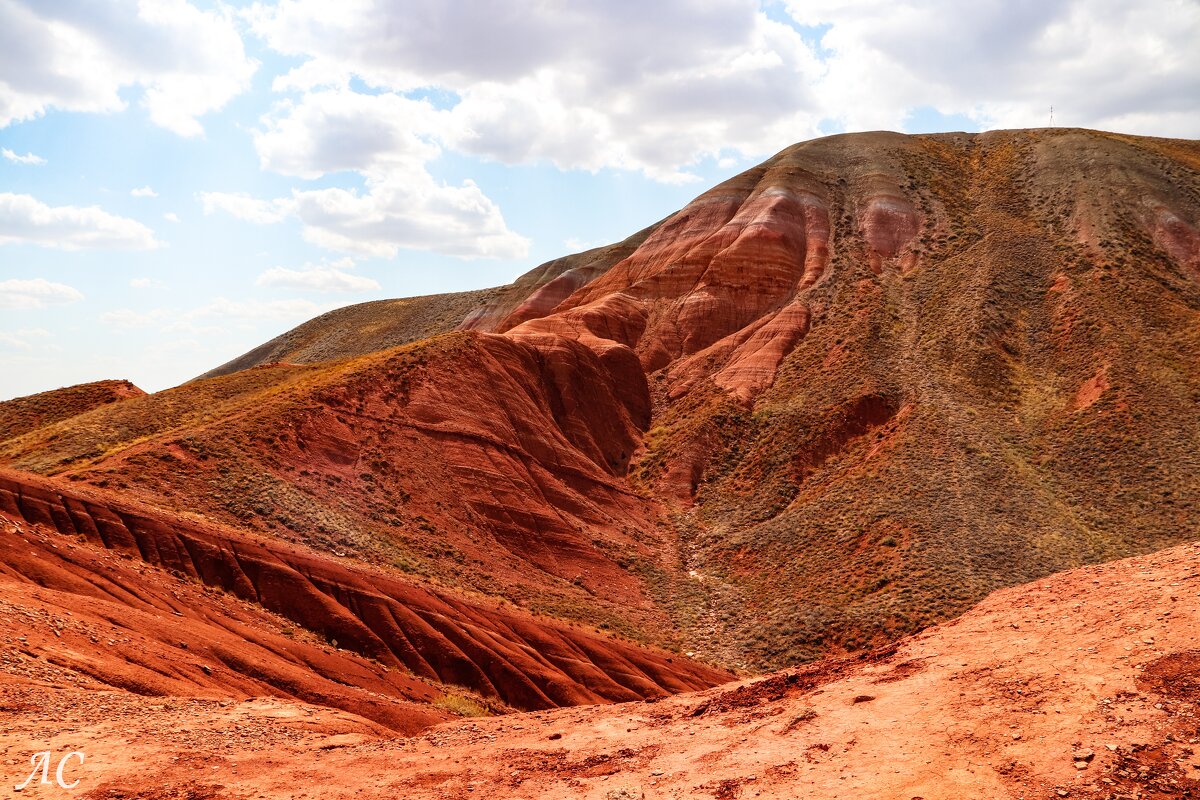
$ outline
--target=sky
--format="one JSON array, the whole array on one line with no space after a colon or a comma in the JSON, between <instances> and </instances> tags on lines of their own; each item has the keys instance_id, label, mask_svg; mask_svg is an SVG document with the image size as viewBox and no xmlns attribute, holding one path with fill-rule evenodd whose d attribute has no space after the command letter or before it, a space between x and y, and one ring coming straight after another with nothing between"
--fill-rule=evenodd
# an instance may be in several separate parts
<instances>
[{"instance_id":1,"label":"sky","mask_svg":"<svg viewBox=\"0 0 1200 800\"><path fill-rule=\"evenodd\" d=\"M616 241L678 209L703 190L797 141L841 132L888 129L909 133L1047 126L1077 126L1149 135L1200 138L1200 0L857 0L679 0L631 1L303 0L231 3L200 0L0 0L0 400L92 380L125 377L149 392L177 385L326 310L356 302L500 285L549 258Z\"/></svg>"}]
</instances>

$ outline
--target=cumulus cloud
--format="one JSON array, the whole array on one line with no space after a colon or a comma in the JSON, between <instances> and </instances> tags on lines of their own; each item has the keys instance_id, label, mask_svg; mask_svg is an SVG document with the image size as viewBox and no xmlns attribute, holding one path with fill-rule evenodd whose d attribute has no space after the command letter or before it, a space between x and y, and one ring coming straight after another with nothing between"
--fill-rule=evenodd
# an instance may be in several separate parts
<instances>
[{"instance_id":1,"label":"cumulus cloud","mask_svg":"<svg viewBox=\"0 0 1200 800\"><path fill-rule=\"evenodd\" d=\"M64 284L52 282L41 278L34 279L12 279L0 281L0 308L28 310L44 308L51 305L58 305L76 302L83 299L83 294L73 287Z\"/></svg>"},{"instance_id":2,"label":"cumulus cloud","mask_svg":"<svg viewBox=\"0 0 1200 800\"><path fill-rule=\"evenodd\" d=\"M680 182L697 179L683 167L728 148L754 154L772 150L816 130L820 117L809 85L822 68L795 28L769 19L752 0L667 0L649 5L627 2L553 5L518 3L481 10L465 0L417 3L418 8L359 0L333 14L320 1L295 0L274 6L256 5L249 14L253 27L275 50L308 59L276 83L277 88L304 92L286 116L291 131L304 130L303 140L337 142L334 129L362 131L370 140L369 154L419 154L425 136L454 149L508 163L551 162L564 169L622 168L640 170L662 181ZM377 88L400 92L435 86L456 102L438 111L386 92L348 97L345 88L354 76ZM354 157L355 147L337 156L320 147L305 166L319 169ZM400 117L402 110L411 136L404 140L377 120ZM272 153L270 136L258 140L264 163L283 164ZM336 97L342 112L332 118L323 112Z\"/></svg>"},{"instance_id":3,"label":"cumulus cloud","mask_svg":"<svg viewBox=\"0 0 1200 800\"><path fill-rule=\"evenodd\" d=\"M140 311L126 308L113 310L101 315L100 322L111 327L125 330L154 328L163 332L201 334L222 331L225 322L257 324L265 320L300 322L335 308L335 304L320 304L303 298L293 298L264 301L252 299L246 300L234 300L219 296L205 304L188 309L156 308Z\"/></svg>"},{"instance_id":4,"label":"cumulus cloud","mask_svg":"<svg viewBox=\"0 0 1200 800\"><path fill-rule=\"evenodd\" d=\"M32 350L37 340L44 340L50 337L50 332L42 328L29 328L13 330L0 330L0 346L13 350Z\"/></svg>"},{"instance_id":5,"label":"cumulus cloud","mask_svg":"<svg viewBox=\"0 0 1200 800\"><path fill-rule=\"evenodd\" d=\"M222 211L249 222L269 225L293 215L302 222L304 239L326 249L372 256L392 257L402 248L429 250L465 258L483 257L516 258L526 255L530 241L508 229L499 208L470 180L457 187L436 182L422 167L409 171L368 173L365 191L337 188L297 190L288 198L261 199L238 193L205 192L200 196L206 213Z\"/></svg>"},{"instance_id":6,"label":"cumulus cloud","mask_svg":"<svg viewBox=\"0 0 1200 800\"><path fill-rule=\"evenodd\" d=\"M299 66L275 81L275 89L291 94L264 116L253 138L262 168L310 181L334 173L357 172L362 188L296 189L290 197L258 198L214 192L203 196L204 205L260 224L298 217L306 240L324 248L367 256L393 257L403 247L465 257L523 258L530 241L507 227L500 209L473 180L451 185L433 178L428 165L447 149L509 164L550 162L563 169L631 168L668 183L699 180L686 166L727 149L760 153L816 131L813 97L804 78L817 72L818 64L796 29L768 19L753 0L668 0L648 6L631 2L553 5L520 3L482 7L462 0L428 0L403 6L369 0L354 0L333 10L323 2L289 0L275 5L257 4L244 14L253 30L276 51L301 58Z\"/></svg>"},{"instance_id":7,"label":"cumulus cloud","mask_svg":"<svg viewBox=\"0 0 1200 800\"><path fill-rule=\"evenodd\" d=\"M1194 137L1200 109L1200 7L1190 0L1016 0L986 0L966 5L948 0L784 0L771 15L754 0L665 0L659 3L605 2L563 4L509 3L482 11L468 0L421 0L399 6L379 0L355 0L333 9L320 0L286 0L274 5L256 4L245 14L253 30L277 51L303 60L275 83L277 90L295 94L268 121L255 140L264 167L305 178L337 170L378 168L389 160L425 160L434 145L507 163L550 162L564 169L630 168L667 183L695 179L688 166L708 157L732 166L735 156L761 156L832 127L902 129L918 109L965 115L984 127L1043 125L1053 104L1061 123ZM349 91L355 77L372 88L368 93Z\"/></svg>"},{"instance_id":8,"label":"cumulus cloud","mask_svg":"<svg viewBox=\"0 0 1200 800\"><path fill-rule=\"evenodd\" d=\"M106 249L145 250L160 246L149 228L134 220L109 213L95 206L85 207L67 206L51 207L26 194L0 193L0 244L27 243L67 250Z\"/></svg>"},{"instance_id":9,"label":"cumulus cloud","mask_svg":"<svg viewBox=\"0 0 1200 800\"><path fill-rule=\"evenodd\" d=\"M245 193L203 192L199 195L205 215L222 211L240 219L258 224L270 224L283 221L294 208L294 203L289 199L264 200L255 198Z\"/></svg>"},{"instance_id":10,"label":"cumulus cloud","mask_svg":"<svg viewBox=\"0 0 1200 800\"><path fill-rule=\"evenodd\" d=\"M360 292L377 291L381 289L380 284L373 279L351 273L354 263L352 259L346 258L332 263L308 264L302 269L296 270L279 266L273 267L263 272L256 281L256 285L266 287L308 290L327 293L338 292Z\"/></svg>"},{"instance_id":11,"label":"cumulus cloud","mask_svg":"<svg viewBox=\"0 0 1200 800\"><path fill-rule=\"evenodd\" d=\"M282 174L312 179L338 171L380 172L393 169L416 170L442 152L433 139L448 123L446 112L436 110L427 100L415 100L391 93L372 95L341 89L306 93L299 102L284 101L263 119L264 127L255 133L254 140L262 167Z\"/></svg>"},{"instance_id":12,"label":"cumulus cloud","mask_svg":"<svg viewBox=\"0 0 1200 800\"><path fill-rule=\"evenodd\" d=\"M389 93L369 95L339 88L306 93L300 100L281 103L263 118L263 127L255 133L255 144L263 169L311 180L331 173L356 172L363 178L364 190L332 188L293 191L290 198L256 199L245 195L214 192L201 195L206 212L222 210L251 222L270 223L292 215L301 220L305 239L324 248L363 255L392 257L402 248L429 250L462 257L518 258L528 253L529 240L509 230L497 205L471 180L455 186L435 180L425 165L443 152L439 141L450 124L446 112L436 109L428 100L416 100Z\"/></svg>"},{"instance_id":13,"label":"cumulus cloud","mask_svg":"<svg viewBox=\"0 0 1200 800\"><path fill-rule=\"evenodd\" d=\"M1197 136L1200 126L1200 4L1186 0L1048 0L985 0L967 5L946 0L867 0L852 5L830 0L786 0L790 14L801 24L829 26L820 43L828 53L828 72L817 86L823 105L851 129L879 127L899 128L914 108L931 107L943 113L967 115L983 127L1046 126L1050 106L1054 105L1056 123L1155 135Z\"/></svg>"},{"instance_id":14,"label":"cumulus cloud","mask_svg":"<svg viewBox=\"0 0 1200 800\"><path fill-rule=\"evenodd\" d=\"M27 153L23 155L18 154L7 148L0 148L0 154L7 160L18 164L38 166L44 165L48 162L43 158L32 153Z\"/></svg>"},{"instance_id":15,"label":"cumulus cloud","mask_svg":"<svg viewBox=\"0 0 1200 800\"><path fill-rule=\"evenodd\" d=\"M498 206L487 197L472 180L458 186L440 184L423 171L413 173L368 177L366 192L335 188L294 192L294 213L304 222L304 238L320 247L372 256L393 257L400 248L429 250L465 258L479 257L518 258L527 255L530 240L508 229Z\"/></svg>"},{"instance_id":16,"label":"cumulus cloud","mask_svg":"<svg viewBox=\"0 0 1200 800\"><path fill-rule=\"evenodd\" d=\"M177 223L182 222L180 218L176 213L172 212L167 212L163 214L163 218L168 221L173 223Z\"/></svg>"},{"instance_id":17,"label":"cumulus cloud","mask_svg":"<svg viewBox=\"0 0 1200 800\"><path fill-rule=\"evenodd\" d=\"M220 8L205 11L182 0L114 0L102 3L41 3L30 0L0 0L0 126L41 116L50 108L86 112L114 112L126 107L120 90L133 86L141 88L141 102L153 123L186 137L203 133L198 117L223 106L231 98L246 89L258 63L247 57L232 14Z\"/></svg>"},{"instance_id":18,"label":"cumulus cloud","mask_svg":"<svg viewBox=\"0 0 1200 800\"><path fill-rule=\"evenodd\" d=\"M131 190L130 195L136 198L154 198L158 196L157 192L147 185L142 187Z\"/></svg>"}]
</instances>

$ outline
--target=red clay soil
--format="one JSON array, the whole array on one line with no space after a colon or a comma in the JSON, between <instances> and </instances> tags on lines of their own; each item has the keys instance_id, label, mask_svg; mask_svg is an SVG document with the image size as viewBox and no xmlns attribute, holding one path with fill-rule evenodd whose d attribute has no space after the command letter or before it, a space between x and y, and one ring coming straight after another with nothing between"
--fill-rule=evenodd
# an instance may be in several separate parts
<instances>
[{"instance_id":1,"label":"red clay soil","mask_svg":"<svg viewBox=\"0 0 1200 800\"><path fill-rule=\"evenodd\" d=\"M103 658L100 639L60 658L60 666L81 669L106 684L149 694L184 694L199 690L262 694L262 689L346 709L407 732L430 722L432 712L408 707L363 711L363 691L431 704L443 695L437 684L464 687L482 698L525 709L648 698L718 684L729 675L682 658L625 643L481 601L468 600L279 542L256 540L222 527L173 516L111 495L18 473L0 473L0 513L27 527L4 530L0 553L6 587L35 585L54 592L37 597L66 609L86 597L92 614L116 620L142 642L118 659ZM276 634L264 645L251 621L239 619L236 626L209 619L211 596L252 603L317 636L318 647L289 642ZM220 642L178 648L185 618L198 618L201 637L223 627L247 640L244 648L228 632ZM191 604L148 594L152 577L160 585L187 586ZM202 652L222 663L217 673L192 663ZM276 652L278 664L263 658L263 650ZM342 696L330 680L350 687ZM138 618L127 617L125 605L138 610ZM159 640L152 656L144 643ZM190 665L182 675L177 667L180 661Z\"/></svg>"},{"instance_id":2,"label":"red clay soil","mask_svg":"<svg viewBox=\"0 0 1200 800\"><path fill-rule=\"evenodd\" d=\"M86 675L54 665L54 654L94 629L91 613L46 602L27 584L5 594L6 616L22 626L5 640L0 696L5 721L0 737L5 782L24 781L32 752L83 750L87 761L67 774L81 781L75 797L110 798L508 798L901 798L905 800L1121 798L1174 799L1200 796L1200 694L1200 545L1183 545L1156 554L1062 573L1036 583L995 593L959 620L856 658L826 661L711 690L648 702L572 708L445 723L415 738L401 738L353 714L274 696L231 702L208 697L148 697L98 686ZM31 659L17 642L37 631L36 646L51 656Z\"/></svg>"}]
</instances>

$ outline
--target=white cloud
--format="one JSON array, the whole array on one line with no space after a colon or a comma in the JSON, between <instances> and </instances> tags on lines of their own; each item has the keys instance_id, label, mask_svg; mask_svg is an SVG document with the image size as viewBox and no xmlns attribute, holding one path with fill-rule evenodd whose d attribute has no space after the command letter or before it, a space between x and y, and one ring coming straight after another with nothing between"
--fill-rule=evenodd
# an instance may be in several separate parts
<instances>
[{"instance_id":1,"label":"white cloud","mask_svg":"<svg viewBox=\"0 0 1200 800\"><path fill-rule=\"evenodd\" d=\"M150 229L137 221L108 213L97 207L48 206L29 195L6 193L0 193L0 244L27 243L67 250L100 249L152 249L160 246Z\"/></svg>"},{"instance_id":2,"label":"white cloud","mask_svg":"<svg viewBox=\"0 0 1200 800\"><path fill-rule=\"evenodd\" d=\"M156 279L142 277L129 280L129 287L137 289L155 289L162 288L166 285L163 282Z\"/></svg>"},{"instance_id":3,"label":"white cloud","mask_svg":"<svg viewBox=\"0 0 1200 800\"><path fill-rule=\"evenodd\" d=\"M949 0L872 0L851 4L828 0L786 0L788 9L798 23L831 26L820 43L830 51L827 74L817 86L823 105L851 129L882 127L899 128L914 108L932 107L945 114L964 114L984 127L1046 126L1049 107L1054 105L1056 124L1120 130L1124 132L1195 137L1200 129L1200 4L1183 0L1062 0L1009 2L989 0L963 5Z\"/></svg>"},{"instance_id":4,"label":"white cloud","mask_svg":"<svg viewBox=\"0 0 1200 800\"><path fill-rule=\"evenodd\" d=\"M529 240L509 230L498 207L470 180L457 187L440 184L423 171L367 178L367 192L335 188L294 192L294 213L304 222L304 239L324 248L373 256L393 257L400 248L428 250L465 258L483 257L520 258L528 253Z\"/></svg>"},{"instance_id":5,"label":"white cloud","mask_svg":"<svg viewBox=\"0 0 1200 800\"><path fill-rule=\"evenodd\" d=\"M83 299L83 294L73 287L59 283L51 282L41 278L34 279L12 279L0 281L0 308L27 310L40 309L52 305L60 305L79 301Z\"/></svg>"},{"instance_id":6,"label":"white cloud","mask_svg":"<svg viewBox=\"0 0 1200 800\"><path fill-rule=\"evenodd\" d=\"M176 213L172 212L167 212L163 214L163 218L168 221L175 223L181 222L180 217Z\"/></svg>"},{"instance_id":7,"label":"white cloud","mask_svg":"<svg viewBox=\"0 0 1200 800\"><path fill-rule=\"evenodd\" d=\"M498 207L470 180L457 187L436 182L421 166L408 170L369 172L365 179L366 191L337 188L295 190L290 198L260 199L241 193L205 192L200 197L206 214L222 210L248 222L271 224L295 215L303 224L304 239L326 249L372 256L393 257L402 248L429 250L465 258L485 257L520 258L528 252L529 240L509 230Z\"/></svg>"},{"instance_id":8,"label":"white cloud","mask_svg":"<svg viewBox=\"0 0 1200 800\"><path fill-rule=\"evenodd\" d=\"M277 266L264 271L256 281L256 286L297 289L324 292L362 292L377 291L381 289L380 284L373 279L353 274L348 271L354 267L353 259L345 258L332 263L310 264L299 270Z\"/></svg>"},{"instance_id":9,"label":"white cloud","mask_svg":"<svg viewBox=\"0 0 1200 800\"><path fill-rule=\"evenodd\" d=\"M102 3L40 3L29 0L0 0L0 126L41 116L51 108L84 112L113 112L126 108L120 90L134 85L142 89L141 103L154 123L185 137L203 133L198 117L216 109L247 88L258 63L247 57L233 17L221 7L205 12L182 0L112 0Z\"/></svg>"},{"instance_id":10,"label":"white cloud","mask_svg":"<svg viewBox=\"0 0 1200 800\"><path fill-rule=\"evenodd\" d=\"M221 211L226 212L240 219L258 224L270 224L279 222L286 218L295 206L290 199L263 200L254 198L245 193L204 192L199 194L205 215Z\"/></svg>"},{"instance_id":11,"label":"white cloud","mask_svg":"<svg viewBox=\"0 0 1200 800\"><path fill-rule=\"evenodd\" d=\"M572 252L580 252L602 246L609 243L604 241L592 241L582 240L576 237L568 237L563 241L563 245Z\"/></svg>"},{"instance_id":12,"label":"white cloud","mask_svg":"<svg viewBox=\"0 0 1200 800\"><path fill-rule=\"evenodd\" d=\"M256 132L254 138L262 167L283 174L311 179L339 171L379 172L391 169L421 169L423 164L439 155L441 148L432 140L435 133L448 125L447 112L435 110L428 101L410 99L391 93L368 95L343 89L312 92L304 95L300 102L283 102L263 119L264 128Z\"/></svg>"},{"instance_id":13,"label":"white cloud","mask_svg":"<svg viewBox=\"0 0 1200 800\"><path fill-rule=\"evenodd\" d=\"M482 8L466 0L418 0L400 5L377 0L355 0L332 8L321 0L285 0L274 5L256 4L245 14L253 30L277 51L304 60L275 84L277 91L298 93L269 116L255 140L264 167L307 178L339 170L411 170L436 146L512 164L548 161L564 169L630 168L667 183L695 180L688 166L710 157L727 169L743 157L760 157L839 122L851 129L903 127L919 109L966 116L984 126L1044 125L1051 104L1060 123L1182 136L1200 135L1200 5L1192 0L984 0L969 5L947 0L786 0L782 5L801 29L772 19L754 0L667 0L657 3L509 3ZM372 92L350 92L351 78L362 80ZM827 28L818 46L812 39Z\"/></svg>"},{"instance_id":14,"label":"white cloud","mask_svg":"<svg viewBox=\"0 0 1200 800\"><path fill-rule=\"evenodd\" d=\"M136 198L154 198L158 196L157 192L147 185L142 187L131 190L130 195Z\"/></svg>"},{"instance_id":15,"label":"white cloud","mask_svg":"<svg viewBox=\"0 0 1200 800\"><path fill-rule=\"evenodd\" d=\"M666 0L652 4L612 3L547 5L531 2L481 8L465 0L428 0L403 6L366 0L340 5L335 14L319 0L293 0L273 6L257 5L247 14L255 31L280 52L308 59L275 84L278 90L303 90L303 98L284 115L298 139L332 145L313 149L305 166L317 170L357 158L356 153L418 155L423 141L435 140L453 149L509 163L549 161L564 169L613 167L639 170L661 181L680 182L698 179L684 167L727 148L759 155L816 132L820 117L809 85L822 68L796 29L768 19L752 0ZM353 75L376 87L400 92L434 86L455 104L441 109L385 93L347 97L346 86ZM337 148L338 130L362 131L371 146ZM284 165L274 154L269 135L258 139L263 162ZM331 119L321 113L336 96L341 112ZM404 116L406 128L379 122ZM290 174L304 174L292 164Z\"/></svg>"},{"instance_id":16,"label":"white cloud","mask_svg":"<svg viewBox=\"0 0 1200 800\"><path fill-rule=\"evenodd\" d=\"M125 329L142 328L160 324L171 318L173 314L166 309L156 309L143 312L139 312L128 309L119 309L112 311L106 312L100 316L100 322L113 327Z\"/></svg>"},{"instance_id":17,"label":"white cloud","mask_svg":"<svg viewBox=\"0 0 1200 800\"><path fill-rule=\"evenodd\" d=\"M30 152L23 155L18 154L7 148L0 148L0 154L6 159L12 162L25 165L41 166L47 164L47 160Z\"/></svg>"},{"instance_id":18,"label":"white cloud","mask_svg":"<svg viewBox=\"0 0 1200 800\"><path fill-rule=\"evenodd\" d=\"M254 300L233 300L223 297L218 297L206 303L190 309L160 308L138 311L126 308L114 310L101 315L100 320L104 325L125 330L152 328L167 333L205 334L226 332L225 323L232 321L252 326L267 320L300 322L335 308L336 304L319 304L301 297L266 301Z\"/></svg>"},{"instance_id":19,"label":"white cloud","mask_svg":"<svg viewBox=\"0 0 1200 800\"><path fill-rule=\"evenodd\" d=\"M30 328L6 331L0 330L0 346L18 350L32 350L35 345L35 340L44 340L50 337L50 332L42 328Z\"/></svg>"},{"instance_id":20,"label":"white cloud","mask_svg":"<svg viewBox=\"0 0 1200 800\"><path fill-rule=\"evenodd\" d=\"M450 125L446 112L435 109L429 101L408 99L391 93L371 95L336 89L306 93L299 101L282 103L263 119L264 127L254 136L263 169L309 179L336 172L353 171L362 175L366 191L337 188L295 191L292 197L267 201L214 193L205 203L206 209L219 207L245 219L262 222L275 221L290 212L303 222L305 240L329 249L366 255L392 257L402 248L429 250L462 257L519 258L528 252L529 240L509 230L499 209L472 180L453 187L435 180L424 166L442 152L436 140Z\"/></svg>"},{"instance_id":21,"label":"white cloud","mask_svg":"<svg viewBox=\"0 0 1200 800\"><path fill-rule=\"evenodd\" d=\"M670 0L647 7L608 4L589 7L506 4L486 7L442 0L404 5L356 0L331 11L325 3L293 0L271 6L256 4L245 16L272 48L307 60L275 82L277 90L299 93L275 105L253 136L262 168L308 180L339 172L358 172L363 188L297 189L288 198L260 199L214 192L203 196L206 211L222 210L262 224L293 215L302 222L304 239L325 248L368 256L393 257L403 247L465 257L523 258L530 241L509 229L499 208L473 180L450 186L432 177L427 165L448 149L513 164L549 161L562 168L639 170L658 180L677 183L699 180L685 166L726 149L759 152L785 145L817 128L804 78L818 67L796 30L768 19L752 0ZM352 91L350 78L358 77L379 91ZM401 93L417 88L431 89L414 98Z\"/></svg>"}]
</instances>

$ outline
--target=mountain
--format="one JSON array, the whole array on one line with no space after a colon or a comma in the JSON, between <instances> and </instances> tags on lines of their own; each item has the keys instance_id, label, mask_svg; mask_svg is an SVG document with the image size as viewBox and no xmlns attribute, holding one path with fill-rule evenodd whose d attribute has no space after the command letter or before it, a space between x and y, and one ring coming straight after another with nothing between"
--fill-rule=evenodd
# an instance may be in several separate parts
<instances>
[{"instance_id":1,"label":"mountain","mask_svg":"<svg viewBox=\"0 0 1200 800\"><path fill-rule=\"evenodd\" d=\"M617 244L549 262L499 290L365 304L329 313L186 385L19 427L0 446L11 495L60 497L43 513L10 503L10 515L112 548L68 512L78 495L103 508L134 508L147 533L118 538L126 555L284 613L238 561L243 551L287 577L283 593L312 599L291 621L355 653L520 709L649 696L721 682L734 670L760 671L874 648L962 613L991 592L1069 568L1154 551L1194 538L1200 492L1200 143L1067 129L933 135L851 134L800 143L699 196L681 211ZM453 639L457 667L423 673L416 658ZM396 619L438 619L437 636L420 639ZM532 655L549 640L563 656L551 669ZM189 542L227 554L210 571ZM397 699L429 700L405 688Z\"/></svg>"}]
</instances>

